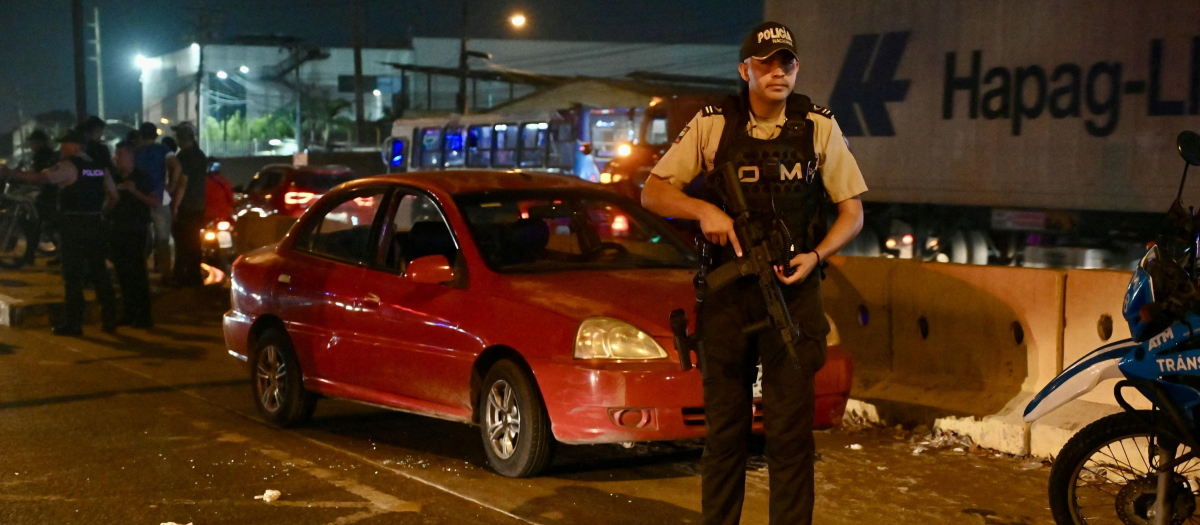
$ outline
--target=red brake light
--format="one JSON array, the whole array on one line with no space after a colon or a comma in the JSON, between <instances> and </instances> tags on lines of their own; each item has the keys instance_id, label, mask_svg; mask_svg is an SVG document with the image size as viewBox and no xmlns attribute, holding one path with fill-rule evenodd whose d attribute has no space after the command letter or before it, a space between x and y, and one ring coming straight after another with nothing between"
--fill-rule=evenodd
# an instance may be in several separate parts
<instances>
[{"instance_id":1,"label":"red brake light","mask_svg":"<svg viewBox=\"0 0 1200 525\"><path fill-rule=\"evenodd\" d=\"M908 245L912 244L914 242L914 238L913 235L909 234L905 234L902 238L901 240L903 244Z\"/></svg>"},{"instance_id":2,"label":"red brake light","mask_svg":"<svg viewBox=\"0 0 1200 525\"><path fill-rule=\"evenodd\" d=\"M354 200L357 205L364 207L369 207L374 206L374 196L369 196L367 197L363 197L355 198Z\"/></svg>"},{"instance_id":3,"label":"red brake light","mask_svg":"<svg viewBox=\"0 0 1200 525\"><path fill-rule=\"evenodd\" d=\"M629 228L628 221L626 217L622 215L618 215L614 217L612 224L612 230L615 232L627 232Z\"/></svg>"},{"instance_id":4,"label":"red brake light","mask_svg":"<svg viewBox=\"0 0 1200 525\"><path fill-rule=\"evenodd\" d=\"M316 196L313 192L294 191L290 191L284 194L284 203L290 205L308 205Z\"/></svg>"}]
</instances>

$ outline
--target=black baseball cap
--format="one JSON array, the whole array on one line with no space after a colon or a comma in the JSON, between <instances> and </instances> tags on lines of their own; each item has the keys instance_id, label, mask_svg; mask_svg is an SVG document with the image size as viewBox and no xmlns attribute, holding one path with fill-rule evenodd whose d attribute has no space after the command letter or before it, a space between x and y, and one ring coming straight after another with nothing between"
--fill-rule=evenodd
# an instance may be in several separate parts
<instances>
[{"instance_id":1,"label":"black baseball cap","mask_svg":"<svg viewBox=\"0 0 1200 525\"><path fill-rule=\"evenodd\" d=\"M778 51L788 51L794 56L798 57L792 32L783 24L768 21L756 26L747 36L742 45L739 60L743 61L749 58L765 59Z\"/></svg>"}]
</instances>

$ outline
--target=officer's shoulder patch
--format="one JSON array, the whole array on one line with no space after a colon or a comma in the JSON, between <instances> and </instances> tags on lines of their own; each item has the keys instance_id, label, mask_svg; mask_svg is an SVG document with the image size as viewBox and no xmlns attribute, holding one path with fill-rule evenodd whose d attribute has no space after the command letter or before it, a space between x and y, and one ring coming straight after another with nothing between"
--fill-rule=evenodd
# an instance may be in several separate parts
<instances>
[{"instance_id":1,"label":"officer's shoulder patch","mask_svg":"<svg viewBox=\"0 0 1200 525\"><path fill-rule=\"evenodd\" d=\"M722 106L718 105L706 105L701 111L701 115L706 117L716 115L723 115L723 110Z\"/></svg>"},{"instance_id":2,"label":"officer's shoulder patch","mask_svg":"<svg viewBox=\"0 0 1200 525\"><path fill-rule=\"evenodd\" d=\"M818 114L831 119L834 117L833 112L829 108L822 106L813 104L812 109L812 113Z\"/></svg>"}]
</instances>

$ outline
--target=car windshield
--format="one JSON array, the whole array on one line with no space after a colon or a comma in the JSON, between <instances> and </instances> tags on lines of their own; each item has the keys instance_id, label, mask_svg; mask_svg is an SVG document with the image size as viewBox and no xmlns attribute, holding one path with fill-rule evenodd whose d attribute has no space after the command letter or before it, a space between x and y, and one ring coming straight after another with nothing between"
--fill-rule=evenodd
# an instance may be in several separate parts
<instances>
[{"instance_id":1,"label":"car windshield","mask_svg":"<svg viewBox=\"0 0 1200 525\"><path fill-rule=\"evenodd\" d=\"M692 247L682 239L662 220L633 203L602 192L570 190L513 190L464 195L455 199L487 264L495 271L509 273L531 273L584 270L610 270L652 268L696 268L699 260Z\"/></svg>"},{"instance_id":2,"label":"car windshield","mask_svg":"<svg viewBox=\"0 0 1200 525\"><path fill-rule=\"evenodd\" d=\"M356 176L350 172L318 172L303 171L295 173L293 183L296 188L300 190L316 193L324 193L336 186L342 183L353 179Z\"/></svg>"}]
</instances>

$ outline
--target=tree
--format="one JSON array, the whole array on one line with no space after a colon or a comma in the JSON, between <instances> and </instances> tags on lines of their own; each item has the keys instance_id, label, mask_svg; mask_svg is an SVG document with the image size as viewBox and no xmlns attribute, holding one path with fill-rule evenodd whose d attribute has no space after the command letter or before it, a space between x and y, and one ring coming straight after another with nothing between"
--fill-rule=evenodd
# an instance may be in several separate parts
<instances>
[{"instance_id":1,"label":"tree","mask_svg":"<svg viewBox=\"0 0 1200 525\"><path fill-rule=\"evenodd\" d=\"M310 144L316 143L315 137L318 132L321 138L321 143L326 150L330 149L330 138L332 133L340 133L349 140L354 121L345 113L354 105L350 101L337 98L315 97L307 97L302 104L303 126L310 134Z\"/></svg>"}]
</instances>

